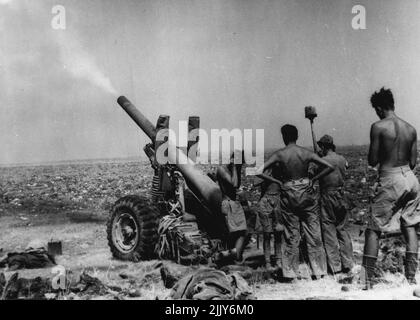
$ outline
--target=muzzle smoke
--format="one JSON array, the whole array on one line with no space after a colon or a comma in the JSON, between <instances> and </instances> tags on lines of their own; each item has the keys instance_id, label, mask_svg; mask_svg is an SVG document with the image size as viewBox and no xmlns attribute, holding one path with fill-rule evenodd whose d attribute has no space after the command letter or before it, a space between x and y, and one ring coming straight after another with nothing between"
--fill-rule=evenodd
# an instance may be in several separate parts
<instances>
[{"instance_id":1,"label":"muzzle smoke","mask_svg":"<svg viewBox=\"0 0 420 320\"><path fill-rule=\"evenodd\" d=\"M88 81L93 85L107 92L112 95L117 96L118 94L111 81L101 70L92 56L86 52L79 42L65 32L58 32L58 34L55 38L60 49L60 58L64 68L66 70L74 77L80 79L84 79Z\"/></svg>"},{"instance_id":2,"label":"muzzle smoke","mask_svg":"<svg viewBox=\"0 0 420 320\"><path fill-rule=\"evenodd\" d=\"M72 30L53 30L53 41L58 45L60 56L60 62L62 63L64 70L68 72L74 78L87 80L93 85L112 95L117 96L117 91L112 84L109 78L106 76L98 65L94 57L85 50L82 45L73 34ZM37 12L42 17L46 19L51 19L53 16L45 16L51 12L51 9L46 8L42 2L38 0L34 1L14 0L0 0L0 5L8 7L13 10L18 10L22 7L28 7L33 12Z\"/></svg>"}]
</instances>

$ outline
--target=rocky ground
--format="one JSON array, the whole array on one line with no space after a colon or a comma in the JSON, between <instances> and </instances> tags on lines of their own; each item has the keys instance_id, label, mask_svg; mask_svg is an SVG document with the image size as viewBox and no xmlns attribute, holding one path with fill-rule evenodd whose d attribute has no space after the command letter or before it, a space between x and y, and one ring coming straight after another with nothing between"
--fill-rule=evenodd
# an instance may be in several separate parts
<instances>
[{"instance_id":1,"label":"rocky ground","mask_svg":"<svg viewBox=\"0 0 420 320\"><path fill-rule=\"evenodd\" d=\"M122 161L98 161L39 166L4 167L0 168L0 247L4 253L24 249L33 242L45 243L52 239L62 240L63 246L63 255L57 258L57 263L76 274L86 273L97 278L111 289L104 292L93 292L87 295L68 294L60 298L71 299L94 299L98 298L117 299L163 299L171 292L163 284L160 274L161 262L157 261L134 263L121 262L112 259L106 242L105 223L109 208L119 197L130 194L143 194L150 190L152 172L147 162L130 160ZM318 281L302 280L292 284L279 283L265 276L249 278L257 299L413 299L413 288L407 285L400 273L403 244L399 238L394 238L392 243L390 251L383 250L382 255L385 273L383 282L372 291L366 292L360 290L355 280L353 284L345 285L338 283L338 279L331 276ZM374 172L367 172L366 147L350 147L339 149L348 158L350 165L347 180L348 196L352 206L352 234L354 241L355 260L360 264L362 250L365 216L369 195L369 186L374 180ZM54 276L50 268L39 270L27 270L19 271L19 277L32 278L39 276L50 278ZM251 179L245 178L244 189L252 200L258 199L258 191L253 188ZM10 278L13 272L5 271L6 278ZM209 172L213 168L203 168ZM172 267L170 262L163 263Z\"/></svg>"}]
</instances>

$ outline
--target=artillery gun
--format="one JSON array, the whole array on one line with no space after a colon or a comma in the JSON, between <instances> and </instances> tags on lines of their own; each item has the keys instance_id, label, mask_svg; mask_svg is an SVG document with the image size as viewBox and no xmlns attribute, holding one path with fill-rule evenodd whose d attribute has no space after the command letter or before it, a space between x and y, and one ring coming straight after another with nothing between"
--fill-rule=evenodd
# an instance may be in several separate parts
<instances>
[{"instance_id":1,"label":"artillery gun","mask_svg":"<svg viewBox=\"0 0 420 320\"><path fill-rule=\"evenodd\" d=\"M114 257L121 260L131 260L136 261L157 258L173 260L179 263L186 264L206 263L212 260L216 253L225 252L234 246L229 239L225 219L221 213L222 193L217 183L195 166L193 161L179 148L172 149L168 147L167 156L171 161L167 163L159 163L156 158L156 151L164 142L156 138L160 130L169 129L169 116L160 116L155 127L126 97L120 97L117 102L152 141L143 148L154 170L151 193L147 195L132 195L121 198L113 205L107 225L107 233L109 246ZM189 117L189 129L190 133L199 131L199 117ZM189 152L195 148L199 138L197 134L195 141L189 141L186 153L194 156L194 152Z\"/></svg>"}]
</instances>

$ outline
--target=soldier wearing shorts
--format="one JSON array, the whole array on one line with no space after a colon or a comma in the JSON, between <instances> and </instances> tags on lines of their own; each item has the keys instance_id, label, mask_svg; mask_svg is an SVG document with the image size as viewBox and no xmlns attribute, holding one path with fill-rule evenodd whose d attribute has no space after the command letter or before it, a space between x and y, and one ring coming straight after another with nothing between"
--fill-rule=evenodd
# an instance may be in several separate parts
<instances>
[{"instance_id":1,"label":"soldier wearing shorts","mask_svg":"<svg viewBox=\"0 0 420 320\"><path fill-rule=\"evenodd\" d=\"M370 206L368 227L366 231L363 264L366 274L366 289L372 288L374 277L374 269L378 254L379 240L382 233L392 230L395 223L400 227L406 242L405 275L410 284L416 284L415 278L418 262L418 248L417 227L420 222L419 197L420 188L419 183L412 170L415 168L417 159L417 134L415 128L395 114L394 99L391 90L382 88L379 92L375 92L371 98L371 102L380 120L372 125L371 132L369 156L369 165L373 167L379 166L378 171L378 179Z\"/></svg>"},{"instance_id":2,"label":"soldier wearing shorts","mask_svg":"<svg viewBox=\"0 0 420 320\"><path fill-rule=\"evenodd\" d=\"M241 204L237 199L237 192L241 184L241 179L242 163L244 162L243 151L235 151L235 153L231 155L230 164L219 166L216 173L216 177L222 192L223 198L221 210L225 217L226 221L226 225L229 232L228 240L234 242L235 249L232 251L235 255L235 262L239 264L243 262L243 252L246 244L247 230L247 224L244 210ZM242 159L240 163L235 161L238 157Z\"/></svg>"},{"instance_id":3,"label":"soldier wearing shorts","mask_svg":"<svg viewBox=\"0 0 420 320\"><path fill-rule=\"evenodd\" d=\"M263 183L265 186L262 191L262 196L257 206L257 211L263 231L263 246L266 269L271 270L271 235L274 234L275 267L281 268L281 235L282 229L280 213L280 184L270 181L264 181ZM272 176L276 176L276 170L268 170L272 172L270 174L267 170L264 174Z\"/></svg>"}]
</instances>

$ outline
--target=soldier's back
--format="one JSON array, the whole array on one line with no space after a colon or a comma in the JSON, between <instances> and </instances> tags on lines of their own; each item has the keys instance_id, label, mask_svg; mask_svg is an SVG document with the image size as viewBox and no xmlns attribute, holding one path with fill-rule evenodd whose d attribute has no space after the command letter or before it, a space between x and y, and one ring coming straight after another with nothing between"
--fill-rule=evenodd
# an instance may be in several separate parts
<instances>
[{"instance_id":1,"label":"soldier's back","mask_svg":"<svg viewBox=\"0 0 420 320\"><path fill-rule=\"evenodd\" d=\"M344 176L345 174L347 161L344 157L334 152L332 152L322 158L329 163L334 167L334 171L329 174L321 179L320 178L320 182L321 188L331 188L342 187L344 184Z\"/></svg>"},{"instance_id":2,"label":"soldier's back","mask_svg":"<svg viewBox=\"0 0 420 320\"><path fill-rule=\"evenodd\" d=\"M311 158L312 153L308 150L304 148L297 145L290 145L279 151L279 167L282 173L282 180L284 181L297 180L308 177L308 169Z\"/></svg>"},{"instance_id":3,"label":"soldier's back","mask_svg":"<svg viewBox=\"0 0 420 320\"><path fill-rule=\"evenodd\" d=\"M375 125L377 130L380 130L381 134L381 142L380 163L383 168L388 167L395 167L407 165L410 159L412 143L416 136L416 131L410 124L403 120L395 117L396 118L389 118L378 121Z\"/></svg>"}]
</instances>

